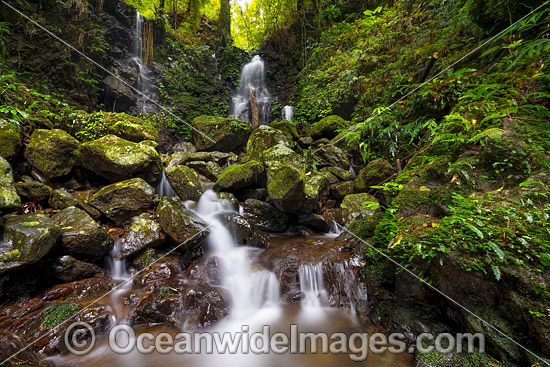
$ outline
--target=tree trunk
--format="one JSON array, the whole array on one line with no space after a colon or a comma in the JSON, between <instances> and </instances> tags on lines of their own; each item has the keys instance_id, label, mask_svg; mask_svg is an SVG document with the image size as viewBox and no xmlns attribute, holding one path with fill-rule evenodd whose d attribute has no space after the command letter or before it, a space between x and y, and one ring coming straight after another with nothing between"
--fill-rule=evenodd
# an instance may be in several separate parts
<instances>
[{"instance_id":1,"label":"tree trunk","mask_svg":"<svg viewBox=\"0 0 550 367\"><path fill-rule=\"evenodd\" d=\"M222 33L222 38L223 46L227 46L232 43L231 34L231 15L230 0L220 0L219 22Z\"/></svg>"},{"instance_id":2,"label":"tree trunk","mask_svg":"<svg viewBox=\"0 0 550 367\"><path fill-rule=\"evenodd\" d=\"M250 102L251 120L251 124L253 128L256 128L259 124L259 117L256 99L256 91L253 86L249 83L248 85L250 90Z\"/></svg>"}]
</instances>

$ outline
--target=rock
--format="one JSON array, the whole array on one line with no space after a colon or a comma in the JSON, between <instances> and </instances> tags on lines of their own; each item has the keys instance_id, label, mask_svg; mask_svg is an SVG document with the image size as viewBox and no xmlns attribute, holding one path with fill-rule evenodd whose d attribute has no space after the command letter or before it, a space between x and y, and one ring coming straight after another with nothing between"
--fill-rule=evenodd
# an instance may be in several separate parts
<instances>
[{"instance_id":1,"label":"rock","mask_svg":"<svg viewBox=\"0 0 550 367\"><path fill-rule=\"evenodd\" d=\"M265 201L268 197L268 193L266 188L260 188L256 189L245 189L240 191L239 194L239 200L241 201L245 201L248 199L254 199L262 201Z\"/></svg>"},{"instance_id":2,"label":"rock","mask_svg":"<svg viewBox=\"0 0 550 367\"><path fill-rule=\"evenodd\" d=\"M34 345L29 345L28 341L16 334L8 331L2 330L0 333L0 345L2 345L2 349L0 351L0 359L4 361L9 359L10 366L20 366L24 365L30 367L40 367L43 359L36 351ZM3 364L7 367L7 362Z\"/></svg>"},{"instance_id":3,"label":"rock","mask_svg":"<svg viewBox=\"0 0 550 367\"><path fill-rule=\"evenodd\" d=\"M330 166L332 167L326 167L321 169L320 171L323 172L329 172L340 180L343 181L350 181L355 179L356 178L354 174L349 171L349 170L334 166Z\"/></svg>"},{"instance_id":4,"label":"rock","mask_svg":"<svg viewBox=\"0 0 550 367\"><path fill-rule=\"evenodd\" d=\"M304 192L307 198L312 199L315 205L317 201L327 197L329 192L329 181L327 173L317 172L312 172L308 175L306 175L304 187Z\"/></svg>"},{"instance_id":5,"label":"rock","mask_svg":"<svg viewBox=\"0 0 550 367\"><path fill-rule=\"evenodd\" d=\"M212 116L206 116L204 115L194 118L192 125L194 129L191 133L191 139L193 143L198 151L213 151L230 152L239 150L245 145L252 129L249 123L235 118L228 118Z\"/></svg>"},{"instance_id":6,"label":"rock","mask_svg":"<svg viewBox=\"0 0 550 367\"><path fill-rule=\"evenodd\" d=\"M49 261L47 265L46 272L50 272L57 279L64 283L74 282L82 279L91 278L97 274L101 273L101 268L93 264L92 264L78 260L69 255L65 255Z\"/></svg>"},{"instance_id":7,"label":"rock","mask_svg":"<svg viewBox=\"0 0 550 367\"><path fill-rule=\"evenodd\" d=\"M61 210L71 206L74 206L84 210L95 220L99 219L101 213L96 209L91 206L80 199L74 196L63 188L55 190L52 191L48 200L48 204L54 209Z\"/></svg>"},{"instance_id":8,"label":"rock","mask_svg":"<svg viewBox=\"0 0 550 367\"><path fill-rule=\"evenodd\" d=\"M268 194L274 205L280 210L285 213L297 213L301 211L305 201L304 186L305 176L303 172L292 166L284 165L282 167L268 170L268 179L267 184Z\"/></svg>"},{"instance_id":9,"label":"rock","mask_svg":"<svg viewBox=\"0 0 550 367\"><path fill-rule=\"evenodd\" d=\"M368 163L366 167L361 170L357 176L354 182L354 189L356 193L365 192L369 190L371 186L381 184L385 180L389 178L394 173L394 169L390 163L384 159L380 158L372 161Z\"/></svg>"},{"instance_id":10,"label":"rock","mask_svg":"<svg viewBox=\"0 0 550 367\"><path fill-rule=\"evenodd\" d=\"M223 223L232 235L236 245L239 246L247 246L266 249L269 245L270 238L268 234L259 230L253 228L247 219L235 213L227 212L217 215L218 219Z\"/></svg>"},{"instance_id":11,"label":"rock","mask_svg":"<svg viewBox=\"0 0 550 367\"><path fill-rule=\"evenodd\" d=\"M210 232L209 231L206 224L192 212L185 207L177 198L164 197L161 201L157 209L160 224L165 233L176 243L184 243L180 249L182 252L192 248L206 238Z\"/></svg>"},{"instance_id":12,"label":"rock","mask_svg":"<svg viewBox=\"0 0 550 367\"><path fill-rule=\"evenodd\" d=\"M339 148L333 145L327 144L318 147L314 152L315 161L317 166L320 167L334 166L344 170L348 169L350 164L344 152Z\"/></svg>"},{"instance_id":13,"label":"rock","mask_svg":"<svg viewBox=\"0 0 550 367\"><path fill-rule=\"evenodd\" d=\"M341 182L336 184L330 185L329 189L331 197L332 197L338 200L342 200L346 195L353 194L354 192L354 186L353 182L349 181L345 182Z\"/></svg>"},{"instance_id":14,"label":"rock","mask_svg":"<svg viewBox=\"0 0 550 367\"><path fill-rule=\"evenodd\" d=\"M224 207L230 208L234 210L238 210L239 206L239 201L232 193L224 192L219 192L218 194L218 198Z\"/></svg>"},{"instance_id":15,"label":"rock","mask_svg":"<svg viewBox=\"0 0 550 367\"><path fill-rule=\"evenodd\" d=\"M268 126L281 131L287 134L293 138L298 140L299 136L295 124L290 121L286 120L283 120L279 121L275 121L271 122Z\"/></svg>"},{"instance_id":16,"label":"rock","mask_svg":"<svg viewBox=\"0 0 550 367\"><path fill-rule=\"evenodd\" d=\"M64 253L77 257L81 257L93 259L99 258L110 252L112 244L106 231L97 223L84 211L78 208L71 206L59 212L52 217L52 220L61 227L62 235L62 242Z\"/></svg>"},{"instance_id":17,"label":"rock","mask_svg":"<svg viewBox=\"0 0 550 367\"><path fill-rule=\"evenodd\" d=\"M280 143L287 146L291 146L292 139L289 135L281 131L265 125L261 125L253 131L248 140L246 147L246 160L260 160L264 152L270 148Z\"/></svg>"},{"instance_id":18,"label":"rock","mask_svg":"<svg viewBox=\"0 0 550 367\"><path fill-rule=\"evenodd\" d=\"M298 141L299 145L303 148L306 148L312 145L313 141L313 140L311 137L307 136L303 137L300 137Z\"/></svg>"},{"instance_id":19,"label":"rock","mask_svg":"<svg viewBox=\"0 0 550 367\"><path fill-rule=\"evenodd\" d=\"M195 171L188 167L187 166L177 166L167 167L165 170L166 176L170 184L182 200L189 200L198 201L202 193L202 185L198 175Z\"/></svg>"},{"instance_id":20,"label":"rock","mask_svg":"<svg viewBox=\"0 0 550 367\"><path fill-rule=\"evenodd\" d=\"M325 173L327 178L328 178L330 186L331 185L341 182L340 181L336 176L329 172L325 171L323 170L325 169L321 169L321 172Z\"/></svg>"},{"instance_id":21,"label":"rock","mask_svg":"<svg viewBox=\"0 0 550 367\"><path fill-rule=\"evenodd\" d=\"M120 258L124 258L134 254L146 248L156 247L164 243L166 239L166 237L162 231L159 223L151 218L150 214L144 213L139 216L133 217L131 223L130 227L123 237L116 241L115 246L118 251L116 255Z\"/></svg>"},{"instance_id":22,"label":"rock","mask_svg":"<svg viewBox=\"0 0 550 367\"><path fill-rule=\"evenodd\" d=\"M215 182L218 178L222 171L222 170L218 164L212 161L209 162L199 161L188 162L187 166L191 168L197 172L210 180Z\"/></svg>"},{"instance_id":23,"label":"rock","mask_svg":"<svg viewBox=\"0 0 550 367\"><path fill-rule=\"evenodd\" d=\"M275 167L283 165L291 165L303 170L304 164L304 159L299 155L283 143L280 143L265 151L262 155L261 159L267 167Z\"/></svg>"},{"instance_id":24,"label":"rock","mask_svg":"<svg viewBox=\"0 0 550 367\"><path fill-rule=\"evenodd\" d=\"M360 193L358 194L351 194L345 196L342 202L341 207L349 210L351 217L355 218L359 216L363 216L365 217L373 215L376 211L376 209L373 209L363 204L363 203L367 201L372 202L377 202L377 199L373 196L366 193Z\"/></svg>"},{"instance_id":25,"label":"rock","mask_svg":"<svg viewBox=\"0 0 550 367\"><path fill-rule=\"evenodd\" d=\"M351 124L349 122L336 115L331 115L319 121L312 126L310 133L314 140L315 139L325 138L330 139L334 138L338 134L337 130L345 128Z\"/></svg>"},{"instance_id":26,"label":"rock","mask_svg":"<svg viewBox=\"0 0 550 367\"><path fill-rule=\"evenodd\" d=\"M78 164L79 150L79 142L74 138L64 131L59 129L46 130L42 129L38 129L33 132L30 141L25 152L25 157L29 162L49 179L66 175Z\"/></svg>"},{"instance_id":27,"label":"rock","mask_svg":"<svg viewBox=\"0 0 550 367\"><path fill-rule=\"evenodd\" d=\"M0 157L9 160L19 155L22 149L22 145L21 138L19 130L16 126L9 122L3 119L0 119Z\"/></svg>"},{"instance_id":28,"label":"rock","mask_svg":"<svg viewBox=\"0 0 550 367\"><path fill-rule=\"evenodd\" d=\"M255 161L250 161L243 164L238 164L232 165L223 170L215 184L214 189L220 191L226 191L233 192L240 189L248 187L257 183L263 175L264 171L264 166L261 162Z\"/></svg>"},{"instance_id":29,"label":"rock","mask_svg":"<svg viewBox=\"0 0 550 367\"><path fill-rule=\"evenodd\" d=\"M25 198L31 201L40 203L44 203L48 201L53 191L52 188L38 181L31 180L26 182L16 183L15 185L17 192L20 196Z\"/></svg>"},{"instance_id":30,"label":"rock","mask_svg":"<svg viewBox=\"0 0 550 367\"><path fill-rule=\"evenodd\" d=\"M144 141L151 141L158 142L159 138L158 131L153 125L144 119L123 113L112 113L100 112L103 116L104 120L107 125L107 130L108 134L112 134L129 141L138 143Z\"/></svg>"},{"instance_id":31,"label":"rock","mask_svg":"<svg viewBox=\"0 0 550 367\"><path fill-rule=\"evenodd\" d=\"M124 111L135 105L137 98L132 89L121 80L111 75L109 75L102 81L105 86L105 92L109 100L116 101L117 110Z\"/></svg>"},{"instance_id":32,"label":"rock","mask_svg":"<svg viewBox=\"0 0 550 367\"><path fill-rule=\"evenodd\" d=\"M298 216L298 224L303 225L314 230L315 232L320 233L328 233L331 228L329 221L324 217L317 214L309 214L302 214Z\"/></svg>"},{"instance_id":33,"label":"rock","mask_svg":"<svg viewBox=\"0 0 550 367\"><path fill-rule=\"evenodd\" d=\"M159 179L162 172L161 158L155 149L143 143L137 143L131 142L113 135L108 135L100 139L85 143L81 145L80 159L84 167L112 182L115 182L136 177L142 178L149 183L153 184Z\"/></svg>"},{"instance_id":34,"label":"rock","mask_svg":"<svg viewBox=\"0 0 550 367\"><path fill-rule=\"evenodd\" d=\"M155 189L141 178L134 178L128 180L109 185L102 188L90 199L89 204L100 210L103 214L113 221L118 224L124 224L129 222L131 218L144 212L152 205L155 193Z\"/></svg>"},{"instance_id":35,"label":"rock","mask_svg":"<svg viewBox=\"0 0 550 367\"><path fill-rule=\"evenodd\" d=\"M0 157L0 210L13 208L17 207L21 205L21 201L14 184L14 181L12 169L10 165L4 158Z\"/></svg>"},{"instance_id":36,"label":"rock","mask_svg":"<svg viewBox=\"0 0 550 367\"><path fill-rule=\"evenodd\" d=\"M41 214L29 214L25 215L8 216L4 225L4 237L0 243L0 274L31 264L35 263L46 255L54 245L61 235L61 230L48 216Z\"/></svg>"},{"instance_id":37,"label":"rock","mask_svg":"<svg viewBox=\"0 0 550 367\"><path fill-rule=\"evenodd\" d=\"M258 229L269 232L284 232L288 225L289 219L287 216L272 205L263 201L252 199L247 199L244 204L243 211L244 217Z\"/></svg>"},{"instance_id":38,"label":"rock","mask_svg":"<svg viewBox=\"0 0 550 367\"><path fill-rule=\"evenodd\" d=\"M183 165L189 162L202 161L210 161L212 158L212 153L208 152L175 152L167 159L166 164L169 167L179 165Z\"/></svg>"},{"instance_id":39,"label":"rock","mask_svg":"<svg viewBox=\"0 0 550 367\"><path fill-rule=\"evenodd\" d=\"M174 145L173 150L175 152L191 153L195 153L196 152L196 148L195 147L192 143L184 141L182 142L180 142Z\"/></svg>"}]
</instances>

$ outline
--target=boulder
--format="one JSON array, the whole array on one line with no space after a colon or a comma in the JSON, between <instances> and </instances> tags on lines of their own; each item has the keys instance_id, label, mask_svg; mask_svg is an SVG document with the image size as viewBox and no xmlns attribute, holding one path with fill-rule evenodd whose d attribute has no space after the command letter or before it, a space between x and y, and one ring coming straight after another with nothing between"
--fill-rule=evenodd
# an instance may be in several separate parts
<instances>
[{"instance_id":1,"label":"boulder","mask_svg":"<svg viewBox=\"0 0 550 367\"><path fill-rule=\"evenodd\" d=\"M180 247L180 251L185 251L192 248L203 240L208 236L209 232L206 224L191 211L187 209L181 201L176 198L164 197L158 205L157 211L159 218L160 225L164 231L174 242L184 244Z\"/></svg>"},{"instance_id":2,"label":"boulder","mask_svg":"<svg viewBox=\"0 0 550 367\"><path fill-rule=\"evenodd\" d=\"M230 208L234 210L238 210L239 208L239 201L232 193L224 192L219 192L217 196L221 203L225 208Z\"/></svg>"},{"instance_id":3,"label":"boulder","mask_svg":"<svg viewBox=\"0 0 550 367\"><path fill-rule=\"evenodd\" d=\"M263 175L264 171L264 165L257 161L250 161L243 164L238 164L232 165L223 170L215 184L214 188L219 191L226 191L233 192L240 189L248 187L257 183Z\"/></svg>"},{"instance_id":4,"label":"boulder","mask_svg":"<svg viewBox=\"0 0 550 367\"><path fill-rule=\"evenodd\" d=\"M376 211L376 209L373 209L363 204L363 203L367 201L372 202L377 202L377 199L373 196L366 193L360 193L358 194L351 194L345 196L342 202L341 207L349 210L350 215L354 218L360 216L364 216L364 217L373 215Z\"/></svg>"},{"instance_id":5,"label":"boulder","mask_svg":"<svg viewBox=\"0 0 550 367\"><path fill-rule=\"evenodd\" d=\"M99 211L82 200L76 197L63 188L59 188L61 189L53 190L51 193L48 200L48 204L54 209L61 210L71 206L74 206L84 210L95 220L99 219L101 215Z\"/></svg>"},{"instance_id":6,"label":"boulder","mask_svg":"<svg viewBox=\"0 0 550 367\"><path fill-rule=\"evenodd\" d=\"M268 126L281 131L287 134L293 138L294 139L298 139L299 135L297 130L295 124L290 121L286 120L283 120L279 121L275 121L271 122Z\"/></svg>"},{"instance_id":7,"label":"boulder","mask_svg":"<svg viewBox=\"0 0 550 367\"><path fill-rule=\"evenodd\" d=\"M78 164L79 150L79 142L63 130L57 129L48 130L42 129L38 129L33 132L29 143L25 152L25 157L29 162L49 179L66 175Z\"/></svg>"},{"instance_id":8,"label":"boulder","mask_svg":"<svg viewBox=\"0 0 550 367\"><path fill-rule=\"evenodd\" d=\"M320 172L312 172L306 176L305 181L304 188L304 192L307 198L311 200L315 203L323 198L327 198L329 191L329 181L328 174Z\"/></svg>"},{"instance_id":9,"label":"boulder","mask_svg":"<svg viewBox=\"0 0 550 367\"><path fill-rule=\"evenodd\" d=\"M318 233L326 233L330 232L331 226L328 219L318 214L308 213L310 214L302 214L298 216L298 224L303 225L313 230Z\"/></svg>"},{"instance_id":10,"label":"boulder","mask_svg":"<svg viewBox=\"0 0 550 367\"><path fill-rule=\"evenodd\" d=\"M287 146L290 146L292 142L292 138L287 134L281 131L265 125L260 125L249 137L246 147L246 160L260 160L264 152L270 148L280 143Z\"/></svg>"},{"instance_id":11,"label":"boulder","mask_svg":"<svg viewBox=\"0 0 550 367\"><path fill-rule=\"evenodd\" d=\"M325 167L320 170L322 172L329 172L340 180L343 181L350 181L355 179L357 177L352 173L348 170L350 169L344 169L339 167L333 166L329 166L331 167Z\"/></svg>"},{"instance_id":12,"label":"boulder","mask_svg":"<svg viewBox=\"0 0 550 367\"><path fill-rule=\"evenodd\" d=\"M52 220L61 227L62 235L62 242L64 253L77 257L81 257L95 259L102 257L110 252L112 244L106 231L84 211L76 207L72 206L62 210L53 216Z\"/></svg>"},{"instance_id":13,"label":"boulder","mask_svg":"<svg viewBox=\"0 0 550 367\"><path fill-rule=\"evenodd\" d=\"M344 152L339 148L333 145L326 144L320 146L314 150L314 156L316 163L317 167L323 167L334 166L339 168L345 170L349 169L350 164L348 159Z\"/></svg>"},{"instance_id":14,"label":"boulder","mask_svg":"<svg viewBox=\"0 0 550 367\"><path fill-rule=\"evenodd\" d=\"M128 180L109 185L102 188L90 199L89 204L101 211L104 215L113 221L118 224L124 224L129 222L131 218L144 212L152 205L156 190L141 178L134 178Z\"/></svg>"},{"instance_id":15,"label":"boulder","mask_svg":"<svg viewBox=\"0 0 550 367\"><path fill-rule=\"evenodd\" d=\"M61 235L61 230L48 216L41 214L28 214L26 215L13 215L7 217L3 228L4 236L0 243L0 274L31 264L35 263L46 255L54 245Z\"/></svg>"},{"instance_id":16,"label":"boulder","mask_svg":"<svg viewBox=\"0 0 550 367\"><path fill-rule=\"evenodd\" d=\"M354 185L352 181L347 181L345 182L341 182L336 184L330 185L329 189L331 197L338 200L342 200L346 195L353 194L354 192Z\"/></svg>"},{"instance_id":17,"label":"boulder","mask_svg":"<svg viewBox=\"0 0 550 367\"><path fill-rule=\"evenodd\" d=\"M217 180L222 171L223 171L218 164L212 161L207 162L201 161L194 161L187 163L187 166L191 168L198 173L211 180L214 182Z\"/></svg>"},{"instance_id":18,"label":"boulder","mask_svg":"<svg viewBox=\"0 0 550 367\"><path fill-rule=\"evenodd\" d=\"M127 110L136 104L137 98L131 88L121 80L109 74L104 80L103 78L103 83L105 86L105 92L109 100L116 102L117 110L122 111Z\"/></svg>"},{"instance_id":19,"label":"boulder","mask_svg":"<svg viewBox=\"0 0 550 367\"><path fill-rule=\"evenodd\" d=\"M108 135L103 138L88 142L81 145L80 159L84 167L112 182L115 182L136 177L142 178L149 183L153 184L159 179L162 172L161 158L155 149L143 142L139 143L131 142L113 135Z\"/></svg>"},{"instance_id":20,"label":"boulder","mask_svg":"<svg viewBox=\"0 0 550 367\"><path fill-rule=\"evenodd\" d=\"M296 213L300 212L305 202L304 185L305 177L304 173L295 167L287 165L284 165L277 168L268 170L267 188L269 197L275 206L284 213Z\"/></svg>"},{"instance_id":21,"label":"boulder","mask_svg":"<svg viewBox=\"0 0 550 367\"><path fill-rule=\"evenodd\" d=\"M69 255L64 255L47 262L45 271L63 283L67 283L89 278L91 278L102 271L99 267L93 264L78 260Z\"/></svg>"},{"instance_id":22,"label":"boulder","mask_svg":"<svg viewBox=\"0 0 550 367\"><path fill-rule=\"evenodd\" d=\"M267 167L276 167L282 165L291 165L303 170L304 164L304 159L298 154L291 149L283 143L280 143L265 151L262 155L261 159Z\"/></svg>"},{"instance_id":23,"label":"boulder","mask_svg":"<svg viewBox=\"0 0 550 367\"><path fill-rule=\"evenodd\" d=\"M349 126L350 122L347 121L336 115L331 115L319 121L312 126L310 133L311 136L315 139L325 138L330 139L334 138L338 134L337 130L345 128Z\"/></svg>"},{"instance_id":24,"label":"boulder","mask_svg":"<svg viewBox=\"0 0 550 367\"><path fill-rule=\"evenodd\" d=\"M21 205L21 201L14 184L13 172L10 165L4 158L0 157L0 210L14 208Z\"/></svg>"},{"instance_id":25,"label":"boulder","mask_svg":"<svg viewBox=\"0 0 550 367\"><path fill-rule=\"evenodd\" d=\"M372 161L368 163L366 167L361 170L358 174L354 182L354 189L356 193L365 192L369 190L371 186L381 184L385 180L389 178L394 173L394 169L390 163L384 159L380 158Z\"/></svg>"},{"instance_id":26,"label":"boulder","mask_svg":"<svg viewBox=\"0 0 550 367\"><path fill-rule=\"evenodd\" d=\"M247 219L236 213L228 212L224 212L217 215L218 219L222 222L231 234L237 246L247 246L259 248L268 248L270 238L268 234L259 230L255 229Z\"/></svg>"},{"instance_id":27,"label":"boulder","mask_svg":"<svg viewBox=\"0 0 550 367\"><path fill-rule=\"evenodd\" d=\"M183 165L189 162L202 161L210 161L212 158L212 153L208 152L196 152L178 151L169 156L166 162L167 166Z\"/></svg>"},{"instance_id":28,"label":"boulder","mask_svg":"<svg viewBox=\"0 0 550 367\"><path fill-rule=\"evenodd\" d=\"M249 123L235 118L228 118L212 116L207 116L203 115L195 118L192 123L193 129L191 133L191 139L193 143L198 151L214 151L229 152L241 149L246 143L252 129Z\"/></svg>"},{"instance_id":29,"label":"boulder","mask_svg":"<svg viewBox=\"0 0 550 367\"><path fill-rule=\"evenodd\" d=\"M170 184L182 200L189 200L198 201L202 193L202 185L198 175L195 171L188 167L179 165L177 166L167 167L165 170L166 176Z\"/></svg>"},{"instance_id":30,"label":"boulder","mask_svg":"<svg viewBox=\"0 0 550 367\"><path fill-rule=\"evenodd\" d=\"M132 218L131 223L129 228L123 237L116 241L115 246L117 250L116 256L119 258L124 258L134 254L146 248L150 248L159 246L165 242L166 237L162 231L160 225L156 220L152 219L150 214L145 213Z\"/></svg>"},{"instance_id":31,"label":"boulder","mask_svg":"<svg viewBox=\"0 0 550 367\"><path fill-rule=\"evenodd\" d=\"M0 119L0 157L8 160L13 158L17 156L21 152L22 148L21 136L19 130L16 126L9 122L3 119Z\"/></svg>"},{"instance_id":32,"label":"boulder","mask_svg":"<svg viewBox=\"0 0 550 367\"><path fill-rule=\"evenodd\" d=\"M244 189L239 192L238 197L240 201L245 201L248 199L254 199L264 201L268 198L268 193L266 188L259 188L255 189Z\"/></svg>"},{"instance_id":33,"label":"boulder","mask_svg":"<svg viewBox=\"0 0 550 367\"><path fill-rule=\"evenodd\" d=\"M243 211L244 217L256 228L263 231L272 232L284 232L288 226L289 218L287 216L272 205L266 202L254 199L247 199L244 204Z\"/></svg>"},{"instance_id":34,"label":"boulder","mask_svg":"<svg viewBox=\"0 0 550 367\"><path fill-rule=\"evenodd\" d=\"M38 181L31 180L26 182L16 183L15 185L17 192L20 196L34 202L40 203L44 203L48 201L53 191L52 188Z\"/></svg>"},{"instance_id":35,"label":"boulder","mask_svg":"<svg viewBox=\"0 0 550 367\"><path fill-rule=\"evenodd\" d=\"M115 135L126 140L138 143L144 141L151 141L158 142L159 138L158 131L153 125L144 119L123 113L116 113L98 112L102 114L107 126L107 133Z\"/></svg>"}]
</instances>

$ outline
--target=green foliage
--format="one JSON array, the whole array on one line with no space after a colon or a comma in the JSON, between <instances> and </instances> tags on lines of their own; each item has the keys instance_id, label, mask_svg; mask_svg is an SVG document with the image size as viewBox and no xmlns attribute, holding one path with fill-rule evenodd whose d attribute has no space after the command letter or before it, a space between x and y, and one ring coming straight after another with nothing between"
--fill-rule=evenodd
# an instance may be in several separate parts
<instances>
[{"instance_id":1,"label":"green foliage","mask_svg":"<svg viewBox=\"0 0 550 367\"><path fill-rule=\"evenodd\" d=\"M170 287L162 287L159 292L159 298L165 298L175 294L177 294L177 289Z\"/></svg>"},{"instance_id":2,"label":"green foliage","mask_svg":"<svg viewBox=\"0 0 550 367\"><path fill-rule=\"evenodd\" d=\"M68 319L74 316L81 310L82 310L83 306L78 304L53 304L48 307L44 313L42 327L49 329L53 328L59 325Z\"/></svg>"},{"instance_id":3,"label":"green foliage","mask_svg":"<svg viewBox=\"0 0 550 367\"><path fill-rule=\"evenodd\" d=\"M19 260L19 259L21 255L20 251L17 249L14 250L9 252L6 252L0 255L0 263L11 262Z\"/></svg>"}]
</instances>

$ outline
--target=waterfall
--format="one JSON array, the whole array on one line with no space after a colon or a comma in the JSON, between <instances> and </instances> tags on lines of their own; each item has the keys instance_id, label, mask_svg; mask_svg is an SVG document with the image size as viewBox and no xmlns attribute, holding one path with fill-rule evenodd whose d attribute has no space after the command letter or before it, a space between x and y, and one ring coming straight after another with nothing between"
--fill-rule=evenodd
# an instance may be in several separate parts
<instances>
[{"instance_id":1,"label":"waterfall","mask_svg":"<svg viewBox=\"0 0 550 367\"><path fill-rule=\"evenodd\" d=\"M305 297L302 303L304 306L317 308L321 308L321 301L326 300L327 292L324 285L323 274L323 268L322 264L307 264L305 265L300 265L298 272L300 284L300 289Z\"/></svg>"},{"instance_id":2,"label":"waterfall","mask_svg":"<svg viewBox=\"0 0 550 367\"><path fill-rule=\"evenodd\" d=\"M356 172L353 166L353 157L352 159L351 157L350 162L349 172L356 176Z\"/></svg>"},{"instance_id":3,"label":"waterfall","mask_svg":"<svg viewBox=\"0 0 550 367\"><path fill-rule=\"evenodd\" d=\"M154 105L150 101L149 99L151 95L152 85L150 80L151 72L147 66L142 63L141 54L143 43L143 29L146 18L137 11L136 10L136 24L135 29L132 60L138 72L137 80L135 86L135 87L140 93L137 94L136 106L141 113L146 113L152 109Z\"/></svg>"},{"instance_id":4,"label":"waterfall","mask_svg":"<svg viewBox=\"0 0 550 367\"><path fill-rule=\"evenodd\" d=\"M120 299L123 294L131 288L133 282L129 281L130 275L127 270L126 264L126 260L120 257L121 245L121 241L116 241L111 252L111 258L107 260L110 265L110 273L113 280L120 284L119 288L111 293L111 302L113 309L113 318L111 321L113 325L124 320L123 303Z\"/></svg>"},{"instance_id":5,"label":"waterfall","mask_svg":"<svg viewBox=\"0 0 550 367\"><path fill-rule=\"evenodd\" d=\"M256 91L256 97L260 124L267 124L269 121L271 105L271 96L265 85L265 70L264 63L259 55L255 55L251 61L243 67L240 78L240 86L238 91L232 98L232 102L230 114L234 116L239 116L245 110L249 108L250 92L249 84L251 84ZM241 119L250 122L250 114L249 111L241 115Z\"/></svg>"},{"instance_id":6,"label":"waterfall","mask_svg":"<svg viewBox=\"0 0 550 367\"><path fill-rule=\"evenodd\" d=\"M284 106L282 110L282 119L287 120L292 122L292 120L294 112L294 107L290 106L286 105L288 106Z\"/></svg>"},{"instance_id":7,"label":"waterfall","mask_svg":"<svg viewBox=\"0 0 550 367\"><path fill-rule=\"evenodd\" d=\"M156 188L156 193L161 197L173 197L178 196L168 180L164 171L163 172L162 177L160 182L159 183Z\"/></svg>"}]
</instances>

